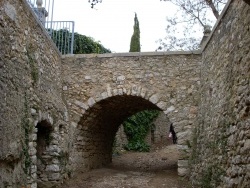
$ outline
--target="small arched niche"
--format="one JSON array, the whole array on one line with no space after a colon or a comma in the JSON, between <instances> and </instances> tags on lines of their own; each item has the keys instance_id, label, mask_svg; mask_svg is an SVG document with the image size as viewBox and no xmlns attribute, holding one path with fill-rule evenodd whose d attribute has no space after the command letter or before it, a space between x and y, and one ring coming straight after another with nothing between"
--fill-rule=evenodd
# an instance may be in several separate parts
<instances>
[{"instance_id":1,"label":"small arched niche","mask_svg":"<svg viewBox=\"0 0 250 188\"><path fill-rule=\"evenodd\" d=\"M48 146L51 140L51 133L53 129L51 124L45 120L43 120L37 124L36 128L38 129L37 134L37 152L38 160L40 156L41 157L46 149L46 146Z\"/></svg>"}]
</instances>

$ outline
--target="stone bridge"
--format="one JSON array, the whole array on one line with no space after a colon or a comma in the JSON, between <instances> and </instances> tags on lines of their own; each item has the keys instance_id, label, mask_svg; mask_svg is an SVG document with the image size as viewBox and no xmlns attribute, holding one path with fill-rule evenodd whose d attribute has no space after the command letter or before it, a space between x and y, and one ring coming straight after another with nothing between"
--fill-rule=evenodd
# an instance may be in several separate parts
<instances>
[{"instance_id":1,"label":"stone bridge","mask_svg":"<svg viewBox=\"0 0 250 188\"><path fill-rule=\"evenodd\" d=\"M112 156L112 145L119 126L126 118L140 111L148 109L157 109L164 112L176 128L179 147L185 150L187 149L186 142L190 136L193 123L197 113L197 107L199 98L200 76L200 70L201 56L199 52L193 52L165 53L156 52L148 53L131 53L117 54L95 55L69 55L63 57L63 90L70 114L70 119L71 131L74 136L73 144L72 161L74 167L83 170L96 167L111 162ZM184 165L188 163L180 160L179 174L184 174ZM184 155L179 159L185 159Z\"/></svg>"}]
</instances>

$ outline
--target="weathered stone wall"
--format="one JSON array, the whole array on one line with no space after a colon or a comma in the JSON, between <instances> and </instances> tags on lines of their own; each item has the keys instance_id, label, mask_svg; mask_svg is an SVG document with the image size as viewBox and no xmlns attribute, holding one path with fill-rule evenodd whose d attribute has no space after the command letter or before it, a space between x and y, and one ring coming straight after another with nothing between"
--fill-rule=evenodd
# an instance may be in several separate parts
<instances>
[{"instance_id":1,"label":"weathered stone wall","mask_svg":"<svg viewBox=\"0 0 250 188\"><path fill-rule=\"evenodd\" d=\"M25 0L1 0L0 3L0 136L0 187L16 187L20 188L29 185L34 188L38 179L42 176L45 181L49 180L53 182L58 182L61 178L61 173L64 169L63 165L59 165L58 157L60 154L59 144L62 152L64 147L59 132L59 125L65 125L67 118L66 109L62 99L61 84L61 62L60 55L57 50L33 15ZM34 127L39 123L51 126L50 140L43 149L41 156L37 157L37 136L37 128ZM37 165L45 155L47 158L41 166Z\"/></svg>"},{"instance_id":2,"label":"weathered stone wall","mask_svg":"<svg viewBox=\"0 0 250 188\"><path fill-rule=\"evenodd\" d=\"M155 119L153 123L155 128L153 132L151 132L151 136L153 139L151 138L151 145L153 146L154 144L159 145L157 144L163 145L161 144L168 145L170 141L171 144L172 142L173 141L169 139L168 136L169 131L171 122L170 121L164 113L159 113L158 117Z\"/></svg>"},{"instance_id":3,"label":"weathered stone wall","mask_svg":"<svg viewBox=\"0 0 250 188\"><path fill-rule=\"evenodd\" d=\"M250 6L243 1L233 0L226 11L218 22L217 26L214 30L210 39L203 52L203 60L201 68L201 100L199 108L199 120L196 127L196 133L194 136L194 151L190 162L193 164L192 180L196 187L234 187L247 188L250 184L250 162L249 158L250 150L250 60Z\"/></svg>"},{"instance_id":4,"label":"weathered stone wall","mask_svg":"<svg viewBox=\"0 0 250 188\"><path fill-rule=\"evenodd\" d=\"M117 129L124 119L139 111L149 109L157 109L163 111L173 123L179 136L179 145L180 149L187 149L186 142L189 138L194 120L196 116L199 97L199 91L200 64L201 58L200 54L194 54L190 52L183 52L181 53L141 53L119 54L95 55L69 55L63 57L63 74L64 80L63 87L64 93L69 109L72 129L71 134L75 140L72 140L73 149L70 153L72 154L71 159L72 170L84 170L105 164L111 162L111 157L112 145ZM186 166L184 165L179 167L179 173L182 175L186 173ZM183 155L180 159L184 159L187 157ZM179 164L187 164L185 161Z\"/></svg>"}]
</instances>

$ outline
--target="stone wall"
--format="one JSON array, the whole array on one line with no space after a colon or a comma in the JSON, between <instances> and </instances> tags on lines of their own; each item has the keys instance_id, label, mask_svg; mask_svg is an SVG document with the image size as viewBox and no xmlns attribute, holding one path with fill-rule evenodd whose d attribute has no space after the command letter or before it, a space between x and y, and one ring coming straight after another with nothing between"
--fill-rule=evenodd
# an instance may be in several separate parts
<instances>
[{"instance_id":1,"label":"stone wall","mask_svg":"<svg viewBox=\"0 0 250 188\"><path fill-rule=\"evenodd\" d=\"M193 122L196 116L199 97L200 62L201 58L200 54L195 54L191 52L167 53L153 53L134 53L95 55L69 55L63 57L63 75L64 79L63 86L64 94L69 108L71 123L72 144L73 146L71 161L72 172L79 170L83 171L98 166L109 163L111 159L112 144L114 140L115 134L120 124L128 117L137 112L148 109L157 109L163 111L174 125L179 136L179 149L187 150L186 140L188 140L191 133ZM180 175L186 174L186 165L178 167ZM188 157L183 154L180 159L185 159ZM188 164L184 162L180 164Z\"/></svg>"},{"instance_id":2,"label":"stone wall","mask_svg":"<svg viewBox=\"0 0 250 188\"><path fill-rule=\"evenodd\" d=\"M169 139L168 136L169 131L171 122L170 121L164 113L160 113L158 117L157 117L153 123L155 128L154 127L154 131L150 134L154 134L150 136L154 138L152 139L151 140L151 144L154 145L154 144L159 145L157 144L164 145L168 145L170 141L171 144L172 142L173 141Z\"/></svg>"},{"instance_id":3,"label":"stone wall","mask_svg":"<svg viewBox=\"0 0 250 188\"><path fill-rule=\"evenodd\" d=\"M249 129L250 125L250 45L250 6L243 1L233 0L228 3L228 6L218 22L208 42L204 48L203 55L203 60L201 68L201 100L199 108L199 116L194 137L193 150L192 157L190 161L192 165L192 180L196 187L234 187L247 188L250 184L250 162L249 158L250 148L250 133Z\"/></svg>"},{"instance_id":4,"label":"stone wall","mask_svg":"<svg viewBox=\"0 0 250 188\"><path fill-rule=\"evenodd\" d=\"M61 84L61 61L59 53L37 20L28 6L25 0L1 0L0 3L0 136L0 187L17 187L19 188L28 185L34 188L38 185L35 183L43 177L44 181L58 182L62 178L61 173L64 169L63 165L59 165L58 157L64 150L66 143L62 142L59 132L59 125L64 126L67 120L67 113L66 108L62 99ZM37 137L40 137L37 125L42 125L41 131L47 127L50 131L50 139L45 145L37 146ZM37 149L42 149L38 157ZM42 166L36 165L43 162Z\"/></svg>"}]
</instances>

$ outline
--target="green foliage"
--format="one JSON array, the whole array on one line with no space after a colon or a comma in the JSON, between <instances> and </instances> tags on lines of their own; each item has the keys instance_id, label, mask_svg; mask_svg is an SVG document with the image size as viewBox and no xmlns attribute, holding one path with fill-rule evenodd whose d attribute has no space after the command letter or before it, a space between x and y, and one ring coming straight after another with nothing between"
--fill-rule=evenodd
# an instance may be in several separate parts
<instances>
[{"instance_id":1,"label":"green foliage","mask_svg":"<svg viewBox=\"0 0 250 188\"><path fill-rule=\"evenodd\" d=\"M150 147L146 144L144 140L148 133L151 127L151 125L154 119L158 116L159 112L160 111L154 110L146 110L141 112L140 112L130 117L123 122L125 134L126 134L128 141L128 143L125 147L126 150L143 151L149 151Z\"/></svg>"},{"instance_id":2,"label":"green foliage","mask_svg":"<svg viewBox=\"0 0 250 188\"><path fill-rule=\"evenodd\" d=\"M94 41L94 39L90 37L76 33L75 32L74 39L74 54L84 54L96 53L100 54L107 53L111 53L111 51L110 50L105 48L103 45L98 42Z\"/></svg>"},{"instance_id":3,"label":"green foliage","mask_svg":"<svg viewBox=\"0 0 250 188\"><path fill-rule=\"evenodd\" d=\"M35 60L34 54L32 53L32 49L34 48L30 47L28 49L27 47L27 52L28 62L30 66L31 70L31 76L33 81L32 85L33 83L33 86L38 82L39 76L38 66Z\"/></svg>"},{"instance_id":4,"label":"green foliage","mask_svg":"<svg viewBox=\"0 0 250 188\"><path fill-rule=\"evenodd\" d=\"M220 179L221 175L223 175L225 172L221 169L215 165L211 166L209 166L205 169L204 170L202 174L201 183L201 187L204 188L209 188L218 187L221 181Z\"/></svg>"},{"instance_id":5,"label":"green foliage","mask_svg":"<svg viewBox=\"0 0 250 188\"><path fill-rule=\"evenodd\" d=\"M125 144L125 149L129 151L131 150L136 151L142 152L146 152L150 151L150 146L147 144L146 144L144 140L138 139L137 140L135 139L133 140L131 140L126 146Z\"/></svg>"},{"instance_id":6,"label":"green foliage","mask_svg":"<svg viewBox=\"0 0 250 188\"><path fill-rule=\"evenodd\" d=\"M24 114L24 115L21 120L21 126L24 131L24 139L22 141L22 154L24 157L24 166L23 171L24 169L25 174L30 175L30 171L29 169L31 165L31 159L28 151L29 149L29 137L31 130L32 127L29 122L28 117L28 105L27 96L25 92Z\"/></svg>"},{"instance_id":7,"label":"green foliage","mask_svg":"<svg viewBox=\"0 0 250 188\"><path fill-rule=\"evenodd\" d=\"M74 33L74 40L73 53L76 54L88 54L95 53L100 54L107 53L111 53L111 51L98 42L96 42L93 38L83 35L76 33ZM72 39L72 33L65 29L62 29L58 30L53 30L48 32L51 32L51 37L52 39L55 43L61 53L64 54L68 53L68 51L69 51Z\"/></svg>"},{"instance_id":8,"label":"green foliage","mask_svg":"<svg viewBox=\"0 0 250 188\"><path fill-rule=\"evenodd\" d=\"M209 157L205 157L208 159L207 160L206 162L207 166L202 168L202 172L199 173L199 178L198 182L201 183L199 187L204 188L210 188L217 187L219 186L221 182L221 178L225 173L225 171L222 162L223 161L227 161L227 148L228 150L227 143L227 129L230 124L233 124L224 119L220 121L220 125L216 132L213 134L215 134L213 139L209 138L211 139L204 140L204 137L201 137L205 126L200 126L195 128L193 132L193 136L192 141L190 144L191 151L191 155L189 161L190 166L191 164L191 168L195 168L196 164L202 164L204 149L203 151L202 147L205 148L207 153L210 153ZM219 155L222 157L222 161L217 160L217 156L215 155ZM198 123L204 125L204 121L200 122ZM202 142L198 141L203 138Z\"/></svg>"},{"instance_id":9,"label":"green foliage","mask_svg":"<svg viewBox=\"0 0 250 188\"><path fill-rule=\"evenodd\" d=\"M141 48L140 50L140 32L139 23L136 12L135 14L134 23L134 31L132 37L131 36L130 48L129 52L140 52Z\"/></svg>"}]
</instances>

